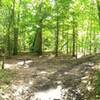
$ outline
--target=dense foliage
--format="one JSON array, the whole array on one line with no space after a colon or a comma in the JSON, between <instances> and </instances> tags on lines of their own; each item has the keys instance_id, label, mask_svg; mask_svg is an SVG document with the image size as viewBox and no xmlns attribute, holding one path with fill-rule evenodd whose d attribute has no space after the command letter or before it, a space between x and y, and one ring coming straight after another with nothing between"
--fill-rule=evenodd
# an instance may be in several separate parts
<instances>
[{"instance_id":1,"label":"dense foliage","mask_svg":"<svg viewBox=\"0 0 100 100\"><path fill-rule=\"evenodd\" d=\"M0 70L0 82L5 80L5 83L9 84L11 79L8 77L12 77L12 73L10 72L7 73L4 69L5 55L10 58L12 55L16 55L21 52L30 52L34 54L35 53L39 55L42 55L42 53L47 52L54 53L56 57L60 54L70 55L77 58L79 54L80 55L84 55L84 56L89 54L91 55L100 53L100 0L0 0L0 58L3 54L3 59L2 70ZM97 79L96 86L97 96L100 95L100 73L99 71L96 75Z\"/></svg>"},{"instance_id":2,"label":"dense foliage","mask_svg":"<svg viewBox=\"0 0 100 100\"><path fill-rule=\"evenodd\" d=\"M99 0L62 0L13 0L0 0L0 39L1 46L3 44L5 48L7 53L10 55L14 54L15 55L19 52L23 51L27 51L31 50L33 52L42 53L42 51L51 51L56 53L61 52L73 55L74 57L77 53L90 54L99 52L100 48L99 46L100 44L100 26L99 22L100 11L99 7L100 5Z\"/></svg>"}]
</instances>

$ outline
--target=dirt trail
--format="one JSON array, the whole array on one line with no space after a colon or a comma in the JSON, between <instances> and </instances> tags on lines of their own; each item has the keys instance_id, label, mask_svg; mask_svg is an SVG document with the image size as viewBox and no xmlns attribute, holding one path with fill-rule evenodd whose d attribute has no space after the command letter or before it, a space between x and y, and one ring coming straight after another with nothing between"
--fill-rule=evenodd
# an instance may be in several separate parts
<instances>
[{"instance_id":1,"label":"dirt trail","mask_svg":"<svg viewBox=\"0 0 100 100\"><path fill-rule=\"evenodd\" d=\"M90 56L81 58L76 60L69 57L59 57L55 58L55 57L51 55L52 56L29 57L31 56L20 57L7 60L5 66L12 70L16 70L16 77L12 80L11 84L7 90L2 93L0 93L0 100L42 100L42 98L38 99L34 98L35 94L33 93L37 93L40 91L44 91L53 88L57 88L57 86L61 86L61 90L63 90L63 95L61 92L62 98L45 99L48 100L88 100L92 100L91 98L89 99L90 95L93 99L93 95L90 94L92 93L94 91L91 85L91 81L92 81L90 76L95 73L95 66L100 63L100 55L96 56ZM23 61L26 60L25 62ZM22 59L19 59L20 58Z\"/></svg>"}]
</instances>

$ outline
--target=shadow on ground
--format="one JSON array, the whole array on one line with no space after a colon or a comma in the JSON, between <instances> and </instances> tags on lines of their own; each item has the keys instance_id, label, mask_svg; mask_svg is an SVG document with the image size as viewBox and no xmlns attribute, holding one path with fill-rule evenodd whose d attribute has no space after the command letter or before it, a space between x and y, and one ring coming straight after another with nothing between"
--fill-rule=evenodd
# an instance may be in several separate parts
<instances>
[{"instance_id":1,"label":"shadow on ground","mask_svg":"<svg viewBox=\"0 0 100 100\"><path fill-rule=\"evenodd\" d=\"M96 66L99 66L100 62L100 54L98 54L98 55L82 57L78 59L63 56L57 57L56 58L52 55L44 55L39 57L29 56L27 55L6 60L6 68L16 71L16 73L17 73L15 77L11 82L10 86L5 90L7 91L1 91L0 93L0 97L4 100L8 99L9 100L96 100L90 98L95 98L94 88L94 84L93 77L95 73L96 69L95 71ZM53 94L59 94L54 96Z\"/></svg>"}]
</instances>

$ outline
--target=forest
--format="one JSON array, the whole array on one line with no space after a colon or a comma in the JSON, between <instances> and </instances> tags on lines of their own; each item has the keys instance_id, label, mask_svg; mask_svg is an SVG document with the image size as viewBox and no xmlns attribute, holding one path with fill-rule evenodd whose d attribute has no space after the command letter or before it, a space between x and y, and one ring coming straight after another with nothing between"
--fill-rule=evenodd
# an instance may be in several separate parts
<instances>
[{"instance_id":1,"label":"forest","mask_svg":"<svg viewBox=\"0 0 100 100\"><path fill-rule=\"evenodd\" d=\"M100 0L0 0L0 100L100 100Z\"/></svg>"}]
</instances>

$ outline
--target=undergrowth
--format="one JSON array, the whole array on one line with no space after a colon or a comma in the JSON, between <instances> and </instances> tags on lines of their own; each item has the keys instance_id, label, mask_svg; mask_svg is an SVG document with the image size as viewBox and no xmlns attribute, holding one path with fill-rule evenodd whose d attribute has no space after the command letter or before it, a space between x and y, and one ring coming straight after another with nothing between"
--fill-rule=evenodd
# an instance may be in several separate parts
<instances>
[{"instance_id":1,"label":"undergrowth","mask_svg":"<svg viewBox=\"0 0 100 100\"><path fill-rule=\"evenodd\" d=\"M97 100L100 100L100 72L99 70L96 74L96 87L95 88L96 92L96 96Z\"/></svg>"},{"instance_id":2,"label":"undergrowth","mask_svg":"<svg viewBox=\"0 0 100 100\"><path fill-rule=\"evenodd\" d=\"M10 84L14 77L15 76L15 72L13 71L12 71L5 69L0 69L0 85L6 84Z\"/></svg>"}]
</instances>

